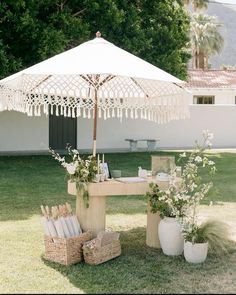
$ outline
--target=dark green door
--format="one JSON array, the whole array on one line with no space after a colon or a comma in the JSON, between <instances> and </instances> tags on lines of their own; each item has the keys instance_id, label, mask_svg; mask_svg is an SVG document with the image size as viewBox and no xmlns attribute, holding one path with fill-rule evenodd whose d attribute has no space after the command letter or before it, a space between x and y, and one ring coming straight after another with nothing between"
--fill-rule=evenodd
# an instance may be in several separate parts
<instances>
[{"instance_id":1,"label":"dark green door","mask_svg":"<svg viewBox=\"0 0 236 295\"><path fill-rule=\"evenodd\" d=\"M51 115L50 113L49 122L49 145L52 149L61 150L65 150L67 144L69 143L73 148L77 148L77 118L65 117L61 115L59 116L54 115L56 114Z\"/></svg>"}]
</instances>

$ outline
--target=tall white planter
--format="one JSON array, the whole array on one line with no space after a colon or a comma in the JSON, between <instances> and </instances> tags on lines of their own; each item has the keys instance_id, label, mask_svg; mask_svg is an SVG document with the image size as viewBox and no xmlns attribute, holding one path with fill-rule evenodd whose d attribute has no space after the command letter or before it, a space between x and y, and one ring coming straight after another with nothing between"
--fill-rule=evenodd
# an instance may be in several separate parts
<instances>
[{"instance_id":1,"label":"tall white planter","mask_svg":"<svg viewBox=\"0 0 236 295\"><path fill-rule=\"evenodd\" d=\"M180 224L176 218L168 217L164 217L160 222L158 226L158 234L162 250L165 255L181 255L183 251L184 247L184 240L181 232L181 228Z\"/></svg>"},{"instance_id":2,"label":"tall white planter","mask_svg":"<svg viewBox=\"0 0 236 295\"><path fill-rule=\"evenodd\" d=\"M194 263L201 263L205 261L207 256L208 248L208 242L204 243L198 243L192 244L191 242L187 241L185 241L184 244L184 256L187 262Z\"/></svg>"}]
</instances>

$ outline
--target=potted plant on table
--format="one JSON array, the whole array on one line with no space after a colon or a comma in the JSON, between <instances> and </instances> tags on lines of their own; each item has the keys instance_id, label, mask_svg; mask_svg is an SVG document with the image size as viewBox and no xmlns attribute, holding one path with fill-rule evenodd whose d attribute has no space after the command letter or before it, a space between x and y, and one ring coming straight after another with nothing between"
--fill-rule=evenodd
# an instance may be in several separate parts
<instances>
[{"instance_id":1,"label":"potted plant on table","mask_svg":"<svg viewBox=\"0 0 236 295\"><path fill-rule=\"evenodd\" d=\"M77 191L83 196L85 206L88 208L89 204L88 183L94 181L94 180L98 171L96 158L91 155L86 158L88 159L83 159L80 155L78 150L73 148L69 145L65 148L67 149L70 160L68 163L65 158L66 157L62 157L52 149L50 147L49 149L53 156L66 170L67 176L71 182L75 182Z\"/></svg>"}]
</instances>

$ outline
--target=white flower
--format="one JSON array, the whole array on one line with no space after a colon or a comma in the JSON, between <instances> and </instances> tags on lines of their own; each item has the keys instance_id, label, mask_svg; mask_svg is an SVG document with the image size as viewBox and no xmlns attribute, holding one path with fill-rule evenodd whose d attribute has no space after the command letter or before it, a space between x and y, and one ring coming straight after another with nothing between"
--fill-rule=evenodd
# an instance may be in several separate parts
<instances>
[{"instance_id":1,"label":"white flower","mask_svg":"<svg viewBox=\"0 0 236 295\"><path fill-rule=\"evenodd\" d=\"M166 195L170 195L170 190L166 190Z\"/></svg>"},{"instance_id":2,"label":"white flower","mask_svg":"<svg viewBox=\"0 0 236 295\"><path fill-rule=\"evenodd\" d=\"M73 163L68 163L70 164L66 164L66 168L68 173L71 175L75 174L76 169L76 165Z\"/></svg>"},{"instance_id":3,"label":"white flower","mask_svg":"<svg viewBox=\"0 0 236 295\"><path fill-rule=\"evenodd\" d=\"M212 133L207 129L208 130L203 130L202 133L204 137L209 139L213 139L214 135L213 137L213 133Z\"/></svg>"},{"instance_id":4,"label":"white flower","mask_svg":"<svg viewBox=\"0 0 236 295\"><path fill-rule=\"evenodd\" d=\"M182 159L183 158L186 157L186 153L185 152L179 155Z\"/></svg>"},{"instance_id":5,"label":"white flower","mask_svg":"<svg viewBox=\"0 0 236 295\"><path fill-rule=\"evenodd\" d=\"M209 132L209 130L203 130L202 133L204 137L207 137Z\"/></svg>"},{"instance_id":6,"label":"white flower","mask_svg":"<svg viewBox=\"0 0 236 295\"><path fill-rule=\"evenodd\" d=\"M189 196L187 195L183 195L182 198L184 201L189 201Z\"/></svg>"},{"instance_id":7,"label":"white flower","mask_svg":"<svg viewBox=\"0 0 236 295\"><path fill-rule=\"evenodd\" d=\"M194 183L193 183L189 186L190 190L190 191L194 191L194 189L198 186Z\"/></svg>"},{"instance_id":8,"label":"white flower","mask_svg":"<svg viewBox=\"0 0 236 295\"><path fill-rule=\"evenodd\" d=\"M60 162L65 162L65 157L61 158L61 157L57 160Z\"/></svg>"},{"instance_id":9,"label":"white flower","mask_svg":"<svg viewBox=\"0 0 236 295\"><path fill-rule=\"evenodd\" d=\"M217 167L213 166L211 168L211 173L215 173L216 172L216 168Z\"/></svg>"},{"instance_id":10,"label":"white flower","mask_svg":"<svg viewBox=\"0 0 236 295\"><path fill-rule=\"evenodd\" d=\"M202 162L202 158L200 156L196 156L195 159L196 162L198 163Z\"/></svg>"},{"instance_id":11,"label":"white flower","mask_svg":"<svg viewBox=\"0 0 236 295\"><path fill-rule=\"evenodd\" d=\"M89 171L85 168L84 167L81 171L81 173L85 176L87 176L89 173Z\"/></svg>"},{"instance_id":12,"label":"white flower","mask_svg":"<svg viewBox=\"0 0 236 295\"><path fill-rule=\"evenodd\" d=\"M213 133L208 133L208 139L212 140L214 137Z\"/></svg>"},{"instance_id":13,"label":"white flower","mask_svg":"<svg viewBox=\"0 0 236 295\"><path fill-rule=\"evenodd\" d=\"M203 136L206 141L206 145L209 147L213 146L212 145L210 141L210 139L211 141L214 137L213 133L209 132L209 130L203 130Z\"/></svg>"},{"instance_id":14,"label":"white flower","mask_svg":"<svg viewBox=\"0 0 236 295\"><path fill-rule=\"evenodd\" d=\"M210 147L212 146L212 143L208 140L207 139L206 144L209 148Z\"/></svg>"},{"instance_id":15,"label":"white flower","mask_svg":"<svg viewBox=\"0 0 236 295\"><path fill-rule=\"evenodd\" d=\"M77 155L78 154L79 154L78 150L74 149L73 148L72 152Z\"/></svg>"},{"instance_id":16,"label":"white flower","mask_svg":"<svg viewBox=\"0 0 236 295\"><path fill-rule=\"evenodd\" d=\"M67 163L66 162L62 162L61 164L65 169L67 165Z\"/></svg>"},{"instance_id":17,"label":"white flower","mask_svg":"<svg viewBox=\"0 0 236 295\"><path fill-rule=\"evenodd\" d=\"M215 165L215 162L210 160L208 163L208 165L212 166Z\"/></svg>"},{"instance_id":18,"label":"white flower","mask_svg":"<svg viewBox=\"0 0 236 295\"><path fill-rule=\"evenodd\" d=\"M179 196L180 195L174 195L173 197L174 201L178 201L180 199Z\"/></svg>"}]
</instances>

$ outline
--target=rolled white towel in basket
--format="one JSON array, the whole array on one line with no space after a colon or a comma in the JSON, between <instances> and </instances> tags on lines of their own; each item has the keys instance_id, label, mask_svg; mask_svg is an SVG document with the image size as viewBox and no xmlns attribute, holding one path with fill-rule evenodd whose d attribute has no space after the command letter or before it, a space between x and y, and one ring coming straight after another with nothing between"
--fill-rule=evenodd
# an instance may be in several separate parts
<instances>
[{"instance_id":1,"label":"rolled white towel in basket","mask_svg":"<svg viewBox=\"0 0 236 295\"><path fill-rule=\"evenodd\" d=\"M59 205L59 219L61 223L63 230L64 233L66 238L72 237L72 236L69 230L66 222L63 216L63 209L61 205Z\"/></svg>"},{"instance_id":2,"label":"rolled white towel in basket","mask_svg":"<svg viewBox=\"0 0 236 295\"><path fill-rule=\"evenodd\" d=\"M51 236L48 226L48 221L46 217L44 216L42 217L41 218L41 224L42 224L44 228L44 232L46 236Z\"/></svg>"},{"instance_id":3,"label":"rolled white towel in basket","mask_svg":"<svg viewBox=\"0 0 236 295\"><path fill-rule=\"evenodd\" d=\"M63 238L65 238L65 235L62 224L61 225L61 220L57 217L59 217L59 213L57 207L52 207L52 211L53 221L55 225L57 231L58 237Z\"/></svg>"},{"instance_id":4,"label":"rolled white towel in basket","mask_svg":"<svg viewBox=\"0 0 236 295\"><path fill-rule=\"evenodd\" d=\"M72 223L71 218L70 216L66 216L65 218L64 216L64 219L66 223L70 233L72 237L75 237L76 236L76 232L75 231Z\"/></svg>"},{"instance_id":5,"label":"rolled white towel in basket","mask_svg":"<svg viewBox=\"0 0 236 295\"><path fill-rule=\"evenodd\" d=\"M43 224L45 234L48 236L55 237L59 236L58 235L55 227L54 224L49 215L49 210L47 206L46 207L46 211L45 208L42 206L44 205L41 205L41 209L43 216L41 219L41 223Z\"/></svg>"},{"instance_id":6,"label":"rolled white towel in basket","mask_svg":"<svg viewBox=\"0 0 236 295\"><path fill-rule=\"evenodd\" d=\"M58 234L53 221L51 217L50 218L50 214L48 206L44 207L46 208L46 210L48 218L48 226L51 238L52 237L58 237Z\"/></svg>"},{"instance_id":7,"label":"rolled white towel in basket","mask_svg":"<svg viewBox=\"0 0 236 295\"><path fill-rule=\"evenodd\" d=\"M74 231L76 232L76 236L80 235L82 232L82 231L80 227L80 225L76 216L75 215L71 215L70 218L73 225Z\"/></svg>"},{"instance_id":8,"label":"rolled white towel in basket","mask_svg":"<svg viewBox=\"0 0 236 295\"><path fill-rule=\"evenodd\" d=\"M71 204L66 203L67 212L68 212L71 223L76 236L80 235L82 232L79 222L76 216L72 214L72 209L70 205Z\"/></svg>"},{"instance_id":9,"label":"rolled white towel in basket","mask_svg":"<svg viewBox=\"0 0 236 295\"><path fill-rule=\"evenodd\" d=\"M76 232L75 231L71 220L70 215L69 213L66 205L63 205L60 207L65 221L67 225L71 237L75 237L76 236Z\"/></svg>"},{"instance_id":10,"label":"rolled white towel in basket","mask_svg":"<svg viewBox=\"0 0 236 295\"><path fill-rule=\"evenodd\" d=\"M52 217L50 217L50 211L48 206L45 206L41 205L41 209L43 216L41 219L41 222L44 228L44 232L47 236L54 237L67 238L79 236L82 232L79 222L76 216L72 214L72 210L70 204L66 203L65 205L61 205L52 207L51 211L52 215Z\"/></svg>"}]
</instances>

